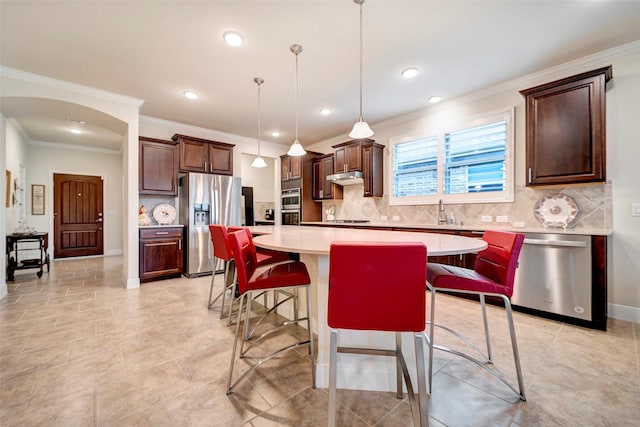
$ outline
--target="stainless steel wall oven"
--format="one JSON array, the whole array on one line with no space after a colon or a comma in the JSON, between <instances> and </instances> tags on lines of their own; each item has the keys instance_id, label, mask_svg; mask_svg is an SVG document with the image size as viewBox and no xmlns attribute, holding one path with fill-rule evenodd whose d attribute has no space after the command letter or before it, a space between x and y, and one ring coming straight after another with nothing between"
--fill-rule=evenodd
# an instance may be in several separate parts
<instances>
[{"instance_id":1,"label":"stainless steel wall oven","mask_svg":"<svg viewBox=\"0 0 640 427\"><path fill-rule=\"evenodd\" d=\"M300 209L296 209L288 210L283 209L281 212L282 216L282 225L300 225L301 213Z\"/></svg>"},{"instance_id":2,"label":"stainless steel wall oven","mask_svg":"<svg viewBox=\"0 0 640 427\"><path fill-rule=\"evenodd\" d=\"M293 188L291 189L283 189L281 195L281 208L283 212L286 211L301 210L301 188Z\"/></svg>"}]
</instances>

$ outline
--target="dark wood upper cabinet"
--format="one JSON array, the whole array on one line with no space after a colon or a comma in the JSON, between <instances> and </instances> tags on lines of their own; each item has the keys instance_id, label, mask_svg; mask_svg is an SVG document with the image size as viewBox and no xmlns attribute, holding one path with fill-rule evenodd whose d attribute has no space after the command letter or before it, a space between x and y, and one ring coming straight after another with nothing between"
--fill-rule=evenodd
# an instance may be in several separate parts
<instances>
[{"instance_id":1,"label":"dark wood upper cabinet","mask_svg":"<svg viewBox=\"0 0 640 427\"><path fill-rule=\"evenodd\" d=\"M609 66L520 91L526 97L526 181L528 186L606 181L606 171L605 86L612 76L612 67Z\"/></svg>"},{"instance_id":2,"label":"dark wood upper cabinet","mask_svg":"<svg viewBox=\"0 0 640 427\"><path fill-rule=\"evenodd\" d=\"M176 196L178 185L177 179L178 169L178 152L176 142L144 137L139 136L139 194L146 195L159 195Z\"/></svg>"},{"instance_id":3,"label":"dark wood upper cabinet","mask_svg":"<svg viewBox=\"0 0 640 427\"><path fill-rule=\"evenodd\" d=\"M364 197L379 197L383 196L383 152L384 146L377 144L371 139L362 139L349 141L333 146L334 150L334 173L360 171L363 173L364 187Z\"/></svg>"},{"instance_id":4,"label":"dark wood upper cabinet","mask_svg":"<svg viewBox=\"0 0 640 427\"><path fill-rule=\"evenodd\" d=\"M362 165L364 193L365 197L383 197L383 146L372 143L364 143L362 149Z\"/></svg>"},{"instance_id":5,"label":"dark wood upper cabinet","mask_svg":"<svg viewBox=\"0 0 640 427\"><path fill-rule=\"evenodd\" d=\"M327 180L326 177L334 173L334 154L328 154L314 159L312 164L313 166L313 173L312 196L314 200L342 199L342 187L339 186Z\"/></svg>"},{"instance_id":6,"label":"dark wood upper cabinet","mask_svg":"<svg viewBox=\"0 0 640 427\"><path fill-rule=\"evenodd\" d=\"M284 181L298 179L302 177L302 168L303 156L294 156L283 155L281 158L281 180Z\"/></svg>"},{"instance_id":7,"label":"dark wood upper cabinet","mask_svg":"<svg viewBox=\"0 0 640 427\"><path fill-rule=\"evenodd\" d=\"M373 141L371 140L357 140L351 141L334 146L334 169L335 173L339 173L355 171L362 171L362 145L363 141Z\"/></svg>"},{"instance_id":8,"label":"dark wood upper cabinet","mask_svg":"<svg viewBox=\"0 0 640 427\"><path fill-rule=\"evenodd\" d=\"M173 141L177 141L179 145L179 172L195 172L225 175L233 175L233 144L231 144L208 140L183 135L175 134L172 138Z\"/></svg>"}]
</instances>

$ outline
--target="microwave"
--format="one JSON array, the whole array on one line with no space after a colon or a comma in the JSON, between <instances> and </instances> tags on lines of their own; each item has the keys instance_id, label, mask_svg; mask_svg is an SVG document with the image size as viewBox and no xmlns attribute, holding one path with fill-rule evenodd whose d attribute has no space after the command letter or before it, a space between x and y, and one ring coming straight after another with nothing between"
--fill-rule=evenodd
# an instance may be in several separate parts
<instances>
[{"instance_id":1,"label":"microwave","mask_svg":"<svg viewBox=\"0 0 640 427\"><path fill-rule=\"evenodd\" d=\"M299 210L301 207L301 188L295 188L293 189L288 189L282 190L281 199L281 208L283 211L288 210Z\"/></svg>"}]
</instances>

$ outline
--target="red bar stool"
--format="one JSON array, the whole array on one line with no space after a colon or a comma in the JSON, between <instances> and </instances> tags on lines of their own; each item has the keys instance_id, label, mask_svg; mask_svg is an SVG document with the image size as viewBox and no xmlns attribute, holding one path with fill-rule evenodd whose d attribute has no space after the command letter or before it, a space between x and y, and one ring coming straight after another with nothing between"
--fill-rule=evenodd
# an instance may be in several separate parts
<instances>
[{"instance_id":1,"label":"red bar stool","mask_svg":"<svg viewBox=\"0 0 640 427\"><path fill-rule=\"evenodd\" d=\"M264 298L263 306L268 309L256 322L252 328L249 327L250 322L245 322L245 328L244 332L245 340L249 340L253 334L260 325L271 313L276 312L278 307L290 300L294 302L294 320L298 319L297 295L293 292L289 292L284 290L277 290L273 292L273 306L268 307L267 290L256 295L248 301L248 312L252 313L252 302L261 296L265 297ZM250 243L256 253L257 261L257 266L263 266L292 261L289 253L261 248L255 248L251 231L248 227L232 226L227 229L229 234L236 231L241 231L245 232L250 241ZM236 291L234 286L233 299L231 302L231 307L236 301ZM279 294L285 295L285 299L279 300Z\"/></svg>"},{"instance_id":2,"label":"red bar stool","mask_svg":"<svg viewBox=\"0 0 640 427\"><path fill-rule=\"evenodd\" d=\"M216 301L222 297L221 310L220 319L229 316L229 326L233 321L231 314L233 306L236 301L236 284L235 273L231 275L233 256L229 241L228 234L230 232L242 230L251 236L249 229L245 227L227 227L223 225L215 224L211 224L209 227L213 249L214 257L220 259L224 262L224 283L222 291L212 300L214 286L215 272L212 275L208 307L210 310ZM288 253L270 250L262 250L257 254L259 266L270 264L289 261L290 258ZM228 313L226 315L224 309L226 294L231 291Z\"/></svg>"},{"instance_id":3,"label":"red bar stool","mask_svg":"<svg viewBox=\"0 0 640 427\"><path fill-rule=\"evenodd\" d=\"M224 280L222 291L212 300L215 275L215 262L213 269L209 297L208 308L211 309L216 301L222 297L222 304L220 318L225 318L224 304L227 291L232 290L234 286L235 279L229 277L231 264L230 263L233 259L232 251L229 242L226 226L217 224L210 224L209 228L213 250L214 257L223 261ZM229 313L230 315L233 299L233 294L232 294Z\"/></svg>"},{"instance_id":4,"label":"red bar stool","mask_svg":"<svg viewBox=\"0 0 640 427\"><path fill-rule=\"evenodd\" d=\"M431 292L430 332L427 341L429 345L429 365L428 370L430 390L432 381L433 369L433 352L434 348L460 356L482 367L502 381L524 401L526 400L510 300L513 292L515 272L518 264L518 259L524 240L524 234L501 231L486 230L482 238L488 243L488 248L478 253L473 270L459 267L434 263L429 263L427 269L427 285ZM467 338L445 326L434 324L436 291L448 291L478 295L482 311L487 349L486 355ZM485 296L498 296L504 301L510 334L519 390L515 389L497 369L487 366L493 363L485 302ZM434 344L434 326L445 329L461 339L482 356L483 360L478 359L460 351Z\"/></svg>"},{"instance_id":5,"label":"red bar stool","mask_svg":"<svg viewBox=\"0 0 640 427\"><path fill-rule=\"evenodd\" d=\"M231 393L234 387L258 367L274 357L286 351L309 345L310 351L312 385L315 389L315 352L312 329L311 310L312 305L310 285L311 281L305 264L301 262L293 262L258 266L256 251L251 239L245 232L239 231L229 234L229 239L236 265L237 283L240 295L238 318L229 371L227 387L227 394ZM288 320L252 340L250 345L245 351L244 346L245 341L241 339L240 352L240 359L255 346L274 332L280 331L287 326L307 322L308 334L306 339L278 349L267 355L260 357L233 383L233 374L240 331L240 326L243 310L247 301L245 312L245 323L249 321L248 301L252 299L254 293L269 290L297 289L302 287L306 288L307 304L307 316L293 321Z\"/></svg>"},{"instance_id":6,"label":"red bar stool","mask_svg":"<svg viewBox=\"0 0 640 427\"><path fill-rule=\"evenodd\" d=\"M415 425L428 426L428 412L423 347L423 337L425 329L425 293L427 248L421 243L345 242L333 242L330 249L330 259L328 305L328 324L330 329L329 406L329 426L336 426L336 397L337 353L365 354L396 357L397 398L402 400L402 378L404 374ZM396 344L394 350L346 347L338 347L338 329L395 332ZM417 369L419 402L417 403L401 347L401 332L413 332L414 336Z\"/></svg>"}]
</instances>

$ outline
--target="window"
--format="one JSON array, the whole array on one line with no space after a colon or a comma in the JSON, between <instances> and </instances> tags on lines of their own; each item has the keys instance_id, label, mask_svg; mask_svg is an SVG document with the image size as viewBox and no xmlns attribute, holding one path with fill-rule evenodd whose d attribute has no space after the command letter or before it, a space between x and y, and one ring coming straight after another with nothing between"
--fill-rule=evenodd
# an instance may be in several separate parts
<instances>
[{"instance_id":1,"label":"window","mask_svg":"<svg viewBox=\"0 0 640 427\"><path fill-rule=\"evenodd\" d=\"M440 131L425 132L421 134L391 139L391 158L393 175L390 205L428 204L436 203L441 199L447 202L462 203L503 202L513 201L513 134L511 112L505 112L474 120L465 121Z\"/></svg>"}]
</instances>

